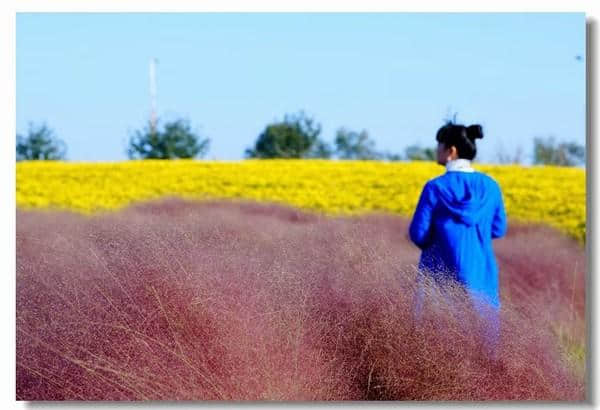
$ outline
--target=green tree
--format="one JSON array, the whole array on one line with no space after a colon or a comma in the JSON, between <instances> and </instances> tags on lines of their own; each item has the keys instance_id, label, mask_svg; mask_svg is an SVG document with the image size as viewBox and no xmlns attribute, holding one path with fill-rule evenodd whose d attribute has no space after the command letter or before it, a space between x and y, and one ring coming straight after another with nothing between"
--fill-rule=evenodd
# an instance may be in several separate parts
<instances>
[{"instance_id":1,"label":"green tree","mask_svg":"<svg viewBox=\"0 0 600 410\"><path fill-rule=\"evenodd\" d=\"M545 138L536 137L538 138L534 138L534 164L543 164L565 166L573 166L585 163L585 146L572 142L566 142L556 143L553 137Z\"/></svg>"},{"instance_id":2,"label":"green tree","mask_svg":"<svg viewBox=\"0 0 600 410\"><path fill-rule=\"evenodd\" d=\"M405 155L406 159L413 161L435 161L437 158L437 150L434 148L423 148L418 145L411 145L405 149Z\"/></svg>"},{"instance_id":3,"label":"green tree","mask_svg":"<svg viewBox=\"0 0 600 410\"><path fill-rule=\"evenodd\" d=\"M400 161L402 160L402 156L400 154L394 153L390 153L386 155L386 159L390 161Z\"/></svg>"},{"instance_id":4,"label":"green tree","mask_svg":"<svg viewBox=\"0 0 600 410\"><path fill-rule=\"evenodd\" d=\"M66 144L55 136L54 132L45 124L37 126L30 122L27 136L16 134L16 161L31 160L62 160L66 158Z\"/></svg>"},{"instance_id":5,"label":"green tree","mask_svg":"<svg viewBox=\"0 0 600 410\"><path fill-rule=\"evenodd\" d=\"M333 153L333 149L331 148L330 144L320 139L318 139L311 149L311 150L307 155L308 158L331 158Z\"/></svg>"},{"instance_id":6,"label":"green tree","mask_svg":"<svg viewBox=\"0 0 600 410\"><path fill-rule=\"evenodd\" d=\"M163 130L154 129L149 123L143 130L137 130L130 137L129 146L127 150L127 154L130 159L166 159L203 157L207 152L211 141L207 138L202 138L193 131L188 121L181 119L170 122L164 124Z\"/></svg>"},{"instance_id":7,"label":"green tree","mask_svg":"<svg viewBox=\"0 0 600 410\"><path fill-rule=\"evenodd\" d=\"M397 153L387 152L387 151L380 154L381 159L383 159L389 161L402 161L403 159L402 155Z\"/></svg>"},{"instance_id":8,"label":"green tree","mask_svg":"<svg viewBox=\"0 0 600 410\"><path fill-rule=\"evenodd\" d=\"M368 132L365 129L360 132L351 131L344 128L339 128L336 134L335 141L336 150L335 151L338 157L342 159L357 159L362 160L377 159L381 156L375 150L375 142L369 138Z\"/></svg>"},{"instance_id":9,"label":"green tree","mask_svg":"<svg viewBox=\"0 0 600 410\"><path fill-rule=\"evenodd\" d=\"M313 118L307 117L302 110L299 114L293 115L286 114L283 121L277 122L267 125L265 129L258 137L253 148L246 149L245 153L246 157L253 158L302 158L329 157L331 151L327 144L318 138L321 131L321 125L315 122Z\"/></svg>"}]
</instances>

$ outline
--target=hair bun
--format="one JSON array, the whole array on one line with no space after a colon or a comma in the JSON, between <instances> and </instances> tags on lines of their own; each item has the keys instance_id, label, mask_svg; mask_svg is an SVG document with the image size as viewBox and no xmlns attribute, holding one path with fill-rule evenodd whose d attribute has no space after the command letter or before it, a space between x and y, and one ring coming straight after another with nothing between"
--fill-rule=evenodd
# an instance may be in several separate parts
<instances>
[{"instance_id":1,"label":"hair bun","mask_svg":"<svg viewBox=\"0 0 600 410\"><path fill-rule=\"evenodd\" d=\"M482 139L483 137L483 133L482 128L481 126L477 124L473 124L466 128L467 136L471 139Z\"/></svg>"}]
</instances>

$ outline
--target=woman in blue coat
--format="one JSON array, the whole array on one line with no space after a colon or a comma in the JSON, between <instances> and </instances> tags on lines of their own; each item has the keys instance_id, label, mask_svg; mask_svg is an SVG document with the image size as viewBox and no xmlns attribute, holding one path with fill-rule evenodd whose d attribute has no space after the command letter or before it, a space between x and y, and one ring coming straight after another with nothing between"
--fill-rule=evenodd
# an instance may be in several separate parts
<instances>
[{"instance_id":1,"label":"woman in blue coat","mask_svg":"<svg viewBox=\"0 0 600 410\"><path fill-rule=\"evenodd\" d=\"M490 338L497 339L499 328L499 317L498 312L500 307L498 271L491 240L504 236L507 228L505 212L500 187L492 178L471 168L471 161L476 155L475 140L483 138L482 128L478 125L466 126L448 123L437 131L437 162L446 167L446 173L428 181L424 187L409 229L410 238L422 251L419 263L419 271L436 279L454 280L463 285L471 298L476 309L484 315L489 324ZM422 294L416 304L422 304Z\"/></svg>"}]
</instances>

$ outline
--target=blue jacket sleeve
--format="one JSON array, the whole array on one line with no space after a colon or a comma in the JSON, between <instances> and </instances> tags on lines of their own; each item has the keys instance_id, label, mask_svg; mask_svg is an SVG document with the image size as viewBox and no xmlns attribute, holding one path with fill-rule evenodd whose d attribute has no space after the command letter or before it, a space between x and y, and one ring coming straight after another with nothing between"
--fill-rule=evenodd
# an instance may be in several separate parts
<instances>
[{"instance_id":1,"label":"blue jacket sleeve","mask_svg":"<svg viewBox=\"0 0 600 410\"><path fill-rule=\"evenodd\" d=\"M409 230L410 238L419 248L423 249L427 248L430 239L433 210L437 201L432 185L428 182L423 189L415 211Z\"/></svg>"},{"instance_id":2,"label":"blue jacket sleeve","mask_svg":"<svg viewBox=\"0 0 600 410\"><path fill-rule=\"evenodd\" d=\"M492 223L492 238L494 239L502 237L506 234L507 226L506 216L501 192L498 189L498 203L496 207Z\"/></svg>"}]
</instances>

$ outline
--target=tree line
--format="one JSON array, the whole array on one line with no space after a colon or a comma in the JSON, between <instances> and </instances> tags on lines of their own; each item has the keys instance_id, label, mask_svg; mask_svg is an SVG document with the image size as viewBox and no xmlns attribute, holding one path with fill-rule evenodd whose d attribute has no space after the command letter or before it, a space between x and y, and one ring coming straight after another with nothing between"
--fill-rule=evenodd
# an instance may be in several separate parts
<instances>
[{"instance_id":1,"label":"tree line","mask_svg":"<svg viewBox=\"0 0 600 410\"><path fill-rule=\"evenodd\" d=\"M254 144L245 150L244 157L261 159L274 158L312 158L356 160L415 161L436 161L436 147L407 146L403 153L392 153L388 151L377 151L375 142L366 130L356 131L342 127L337 129L332 145L321 138L321 125L301 111L296 114L286 114L282 120L269 123L258 136ZM135 131L130 135L126 153L129 159L154 159L203 158L209 151L210 139L201 136L193 130L189 121L183 118L165 123L161 128L148 124L143 128ZM66 160L67 147L65 143L55 135L54 131L45 124L39 125L30 124L26 135L16 134L16 161L29 160ZM552 137L542 138L534 137L533 163L567 166L575 166L585 163L585 146L572 142L558 142ZM522 150L519 147L513 155L499 151L496 158L498 163L522 163Z\"/></svg>"}]
</instances>

